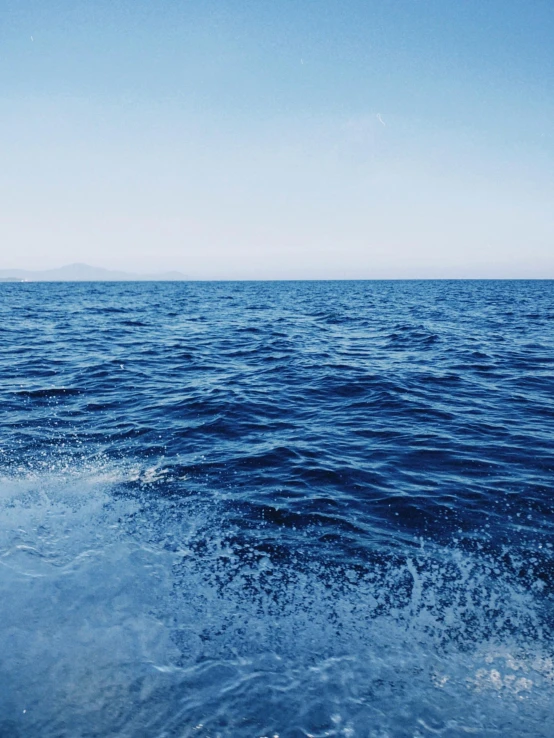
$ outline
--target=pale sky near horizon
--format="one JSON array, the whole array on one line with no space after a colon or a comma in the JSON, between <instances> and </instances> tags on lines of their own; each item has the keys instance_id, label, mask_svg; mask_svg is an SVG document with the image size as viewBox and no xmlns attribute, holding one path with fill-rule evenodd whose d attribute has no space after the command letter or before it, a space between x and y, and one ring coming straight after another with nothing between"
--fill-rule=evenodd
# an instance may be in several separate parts
<instances>
[{"instance_id":1,"label":"pale sky near horizon","mask_svg":"<svg viewBox=\"0 0 554 738\"><path fill-rule=\"evenodd\" d=\"M141 272L177 270L199 278L378 277L554 277L554 3L550 0L86 0L0 0L0 268L47 269L74 262Z\"/></svg>"}]
</instances>

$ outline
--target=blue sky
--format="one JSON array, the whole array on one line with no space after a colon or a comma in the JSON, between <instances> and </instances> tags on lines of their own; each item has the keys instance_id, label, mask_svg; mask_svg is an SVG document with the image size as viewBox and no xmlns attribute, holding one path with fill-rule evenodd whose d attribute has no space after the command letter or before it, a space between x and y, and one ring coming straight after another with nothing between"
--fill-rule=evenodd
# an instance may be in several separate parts
<instances>
[{"instance_id":1,"label":"blue sky","mask_svg":"<svg viewBox=\"0 0 554 738\"><path fill-rule=\"evenodd\" d=\"M0 0L0 245L0 267L49 268L76 261L137 271L178 269L193 276L221 278L322 277L554 277L554 3L541 0L426 0L304 1L88 0Z\"/></svg>"}]
</instances>

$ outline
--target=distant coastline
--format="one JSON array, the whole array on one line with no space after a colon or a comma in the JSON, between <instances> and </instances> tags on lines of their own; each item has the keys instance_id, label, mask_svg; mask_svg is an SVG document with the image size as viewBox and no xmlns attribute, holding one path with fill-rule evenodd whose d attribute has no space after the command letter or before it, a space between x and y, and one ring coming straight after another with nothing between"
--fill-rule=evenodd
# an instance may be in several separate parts
<instances>
[{"instance_id":1,"label":"distant coastline","mask_svg":"<svg viewBox=\"0 0 554 738\"><path fill-rule=\"evenodd\" d=\"M179 272L174 271L150 274L131 273L122 271L110 270L81 263L75 263L55 269L37 271L18 269L10 269L0 270L0 282L107 282L130 281L185 281L191 278Z\"/></svg>"}]
</instances>

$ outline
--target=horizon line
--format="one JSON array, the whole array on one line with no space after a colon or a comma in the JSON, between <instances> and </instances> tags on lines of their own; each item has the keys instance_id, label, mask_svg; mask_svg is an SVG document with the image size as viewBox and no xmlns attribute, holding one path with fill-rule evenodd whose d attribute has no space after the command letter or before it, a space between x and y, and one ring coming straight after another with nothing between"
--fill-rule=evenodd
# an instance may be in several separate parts
<instances>
[{"instance_id":1,"label":"horizon line","mask_svg":"<svg viewBox=\"0 0 554 738\"><path fill-rule=\"evenodd\" d=\"M94 283L109 284L148 283L169 283L198 282L206 283L221 282L394 282L441 281L445 282L460 281L534 281L541 282L554 281L554 277L547 277L518 276L514 277L256 277L197 277L187 277L183 279L51 279L0 278L0 284L59 284L63 283L70 284L90 284Z\"/></svg>"}]
</instances>

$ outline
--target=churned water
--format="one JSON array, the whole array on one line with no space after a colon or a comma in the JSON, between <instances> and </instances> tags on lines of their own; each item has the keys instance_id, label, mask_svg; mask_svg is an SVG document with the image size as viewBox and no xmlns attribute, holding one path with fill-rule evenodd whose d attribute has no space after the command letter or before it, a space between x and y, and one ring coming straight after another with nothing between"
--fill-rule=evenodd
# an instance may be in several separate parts
<instances>
[{"instance_id":1,"label":"churned water","mask_svg":"<svg viewBox=\"0 0 554 738\"><path fill-rule=\"evenodd\" d=\"M0 735L4 738L155 737L242 738L554 736L554 282L370 282L79 284L0 284Z\"/></svg>"}]
</instances>

